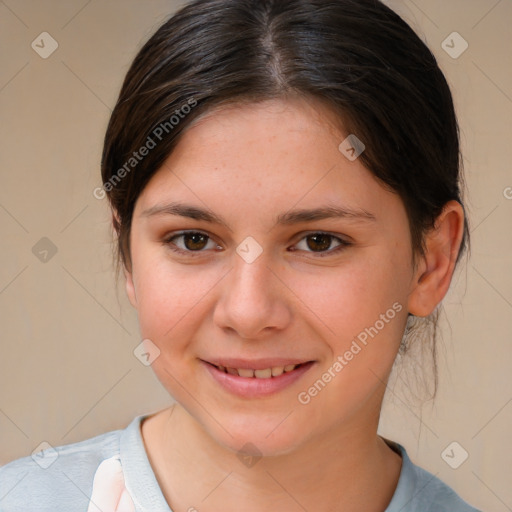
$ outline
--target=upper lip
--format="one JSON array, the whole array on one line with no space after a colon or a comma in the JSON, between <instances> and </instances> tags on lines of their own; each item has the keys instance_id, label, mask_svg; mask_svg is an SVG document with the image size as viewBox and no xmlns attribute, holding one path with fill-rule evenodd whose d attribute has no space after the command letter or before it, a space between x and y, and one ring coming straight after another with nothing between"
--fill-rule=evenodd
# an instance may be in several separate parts
<instances>
[{"instance_id":1,"label":"upper lip","mask_svg":"<svg viewBox=\"0 0 512 512\"><path fill-rule=\"evenodd\" d=\"M227 368L246 369L261 370L276 367L291 365L297 365L313 361L307 359L285 358L267 358L250 360L239 358L218 358L204 361L217 366L222 366Z\"/></svg>"}]
</instances>

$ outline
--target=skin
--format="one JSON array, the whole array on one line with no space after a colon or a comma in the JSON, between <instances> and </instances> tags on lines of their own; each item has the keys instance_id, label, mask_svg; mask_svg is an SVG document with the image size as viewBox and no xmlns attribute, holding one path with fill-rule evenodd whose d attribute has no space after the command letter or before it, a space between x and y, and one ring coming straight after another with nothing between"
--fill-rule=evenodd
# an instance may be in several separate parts
<instances>
[{"instance_id":1,"label":"skin","mask_svg":"<svg viewBox=\"0 0 512 512\"><path fill-rule=\"evenodd\" d=\"M148 456L165 497L174 512L190 510L210 511L315 510L383 511L389 503L397 486L402 460L376 433L386 383L404 331L408 312L420 317L430 314L448 291L463 231L463 209L455 200L448 203L426 239L427 252L414 266L407 215L400 197L384 189L359 160L349 161L337 148L346 136L333 114L314 100L291 98L214 110L189 127L171 156L152 178L136 202L131 231L131 268L125 270L127 295L137 311L142 337L149 339L161 350L151 367L177 404L144 420L142 433ZM291 357L316 362L301 378L280 392L261 398L240 398L222 388L200 362L219 356L244 358ZM373 324L397 302L402 308L378 333L306 406L296 398L322 376L350 347L354 338ZM293 209L318 207L333 204L371 213L375 220L343 218L317 220L293 225L275 225L277 215ZM148 216L142 212L170 201L180 201L206 209L225 219L227 226L165 214ZM256 260L248 264L235 250L250 235L264 250ZM170 250L172 233L193 229L210 236L196 245L180 236L172 241L189 254L181 255ZM249 468L241 462L236 453L249 441L262 458ZM334 235L325 244L309 242L308 236L321 231ZM351 242L340 251L332 252L340 244L337 238Z\"/></svg>"}]
</instances>

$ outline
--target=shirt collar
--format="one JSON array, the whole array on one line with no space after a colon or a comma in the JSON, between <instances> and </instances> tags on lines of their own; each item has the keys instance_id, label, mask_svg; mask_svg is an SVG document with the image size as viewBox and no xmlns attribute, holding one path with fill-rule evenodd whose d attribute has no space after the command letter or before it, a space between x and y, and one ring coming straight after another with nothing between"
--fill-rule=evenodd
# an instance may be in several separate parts
<instances>
[{"instance_id":1,"label":"shirt collar","mask_svg":"<svg viewBox=\"0 0 512 512\"><path fill-rule=\"evenodd\" d=\"M151 414L136 416L129 425L122 432L120 439L120 457L125 479L125 486L132 498L136 508L136 512L172 512L163 495L148 458L143 441L141 430L141 422Z\"/></svg>"},{"instance_id":2,"label":"shirt collar","mask_svg":"<svg viewBox=\"0 0 512 512\"><path fill-rule=\"evenodd\" d=\"M164 497L149 461L142 438L141 427L141 422L152 414L146 414L135 417L129 425L122 432L120 440L120 454L125 480L125 485L134 502L137 512L172 512ZM403 446L398 443L382 438L392 449L402 456L402 464L398 484L391 501L384 512L403 512L413 499L417 481L417 476L414 470L414 466Z\"/></svg>"}]
</instances>

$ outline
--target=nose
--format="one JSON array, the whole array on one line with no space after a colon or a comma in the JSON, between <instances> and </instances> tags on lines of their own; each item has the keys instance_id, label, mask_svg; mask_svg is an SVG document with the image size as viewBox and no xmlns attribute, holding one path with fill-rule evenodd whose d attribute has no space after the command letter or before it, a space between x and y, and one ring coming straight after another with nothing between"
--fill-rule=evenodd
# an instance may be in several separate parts
<instances>
[{"instance_id":1,"label":"nose","mask_svg":"<svg viewBox=\"0 0 512 512\"><path fill-rule=\"evenodd\" d=\"M237 254L234 255L234 266L223 281L220 296L216 304L213 320L216 325L226 331L234 331L240 338L249 339L260 339L280 330L285 329L292 317L290 306L289 297L293 295L284 283L276 265L271 266L271 263L264 253L251 263L247 262Z\"/></svg>"}]
</instances>

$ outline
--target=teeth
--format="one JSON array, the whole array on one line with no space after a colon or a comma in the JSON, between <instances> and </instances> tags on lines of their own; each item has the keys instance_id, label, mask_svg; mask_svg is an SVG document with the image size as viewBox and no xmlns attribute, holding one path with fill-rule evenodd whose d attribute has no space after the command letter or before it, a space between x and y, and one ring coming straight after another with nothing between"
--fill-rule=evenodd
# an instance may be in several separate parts
<instances>
[{"instance_id":1,"label":"teeth","mask_svg":"<svg viewBox=\"0 0 512 512\"><path fill-rule=\"evenodd\" d=\"M291 364L286 366L274 367L260 370L246 369L240 369L232 368L221 366L216 366L219 370L232 375L237 375L241 377L250 378L254 378L267 379L273 377L277 377L287 372L293 371L299 365Z\"/></svg>"},{"instance_id":2,"label":"teeth","mask_svg":"<svg viewBox=\"0 0 512 512\"><path fill-rule=\"evenodd\" d=\"M272 372L271 368L269 368L267 369L260 370L256 370L255 369L254 374L256 378L265 379L271 378L272 374Z\"/></svg>"},{"instance_id":3,"label":"teeth","mask_svg":"<svg viewBox=\"0 0 512 512\"><path fill-rule=\"evenodd\" d=\"M273 367L271 371L272 375L273 376L275 377L281 375L284 371L284 367Z\"/></svg>"},{"instance_id":4,"label":"teeth","mask_svg":"<svg viewBox=\"0 0 512 512\"><path fill-rule=\"evenodd\" d=\"M244 377L254 377L255 372L251 369L238 369L238 372L239 376Z\"/></svg>"}]
</instances>

